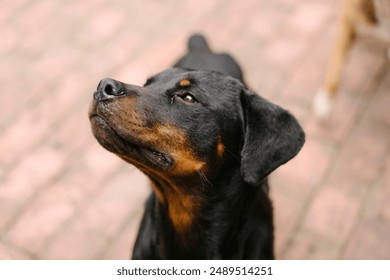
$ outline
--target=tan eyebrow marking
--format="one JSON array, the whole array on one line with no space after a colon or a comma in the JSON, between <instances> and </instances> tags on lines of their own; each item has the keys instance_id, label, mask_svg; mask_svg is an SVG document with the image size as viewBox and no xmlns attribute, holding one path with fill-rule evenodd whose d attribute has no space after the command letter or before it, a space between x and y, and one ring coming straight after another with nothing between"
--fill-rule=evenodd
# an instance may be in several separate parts
<instances>
[{"instance_id":1,"label":"tan eyebrow marking","mask_svg":"<svg viewBox=\"0 0 390 280\"><path fill-rule=\"evenodd\" d=\"M185 87L190 85L191 84L190 80L186 79L182 79L179 83L180 86Z\"/></svg>"},{"instance_id":2,"label":"tan eyebrow marking","mask_svg":"<svg viewBox=\"0 0 390 280\"><path fill-rule=\"evenodd\" d=\"M223 143L222 144L221 136L218 136L217 147L217 153L220 158L222 158L225 150L225 147Z\"/></svg>"}]
</instances>

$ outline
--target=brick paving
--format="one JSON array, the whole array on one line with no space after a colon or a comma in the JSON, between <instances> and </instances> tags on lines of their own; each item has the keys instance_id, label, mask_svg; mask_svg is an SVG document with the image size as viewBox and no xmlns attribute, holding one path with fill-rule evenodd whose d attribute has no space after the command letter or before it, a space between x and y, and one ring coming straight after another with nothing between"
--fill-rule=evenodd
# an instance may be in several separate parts
<instances>
[{"instance_id":1,"label":"brick paving","mask_svg":"<svg viewBox=\"0 0 390 280\"><path fill-rule=\"evenodd\" d=\"M215 50L231 52L242 65L249 85L268 99L287 108L297 116L307 133L307 142L301 153L291 162L277 170L270 178L275 211L276 241L276 255L278 259L390 259L390 251L390 71L383 50L364 40L358 40L349 56L332 116L326 121L318 121L310 107L315 91L320 87L336 30L341 1L302 0L188 1L171 0L161 1L98 1L5 0L0 11L0 176L0 259L127 259L136 234L144 200L150 190L146 179L139 171L102 149L92 137L87 116L89 101L100 78L109 77L141 85L147 77L170 66L184 52L188 36L195 31L204 32Z\"/></svg>"}]
</instances>

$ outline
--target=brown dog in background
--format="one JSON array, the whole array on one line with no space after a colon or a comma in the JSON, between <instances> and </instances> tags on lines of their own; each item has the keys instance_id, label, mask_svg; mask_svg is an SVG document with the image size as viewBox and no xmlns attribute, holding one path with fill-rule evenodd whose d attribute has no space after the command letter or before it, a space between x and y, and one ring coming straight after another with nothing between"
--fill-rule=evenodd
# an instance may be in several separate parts
<instances>
[{"instance_id":1,"label":"brown dog in background","mask_svg":"<svg viewBox=\"0 0 390 280\"><path fill-rule=\"evenodd\" d=\"M331 108L331 98L335 96L339 85L342 73L342 69L346 59L349 50L358 34L380 42L386 46L390 46L390 1L386 0L345 0L342 8L339 28L332 54L329 61L323 88L317 94L314 100L314 107L315 111L319 117L327 117Z\"/></svg>"}]
</instances>

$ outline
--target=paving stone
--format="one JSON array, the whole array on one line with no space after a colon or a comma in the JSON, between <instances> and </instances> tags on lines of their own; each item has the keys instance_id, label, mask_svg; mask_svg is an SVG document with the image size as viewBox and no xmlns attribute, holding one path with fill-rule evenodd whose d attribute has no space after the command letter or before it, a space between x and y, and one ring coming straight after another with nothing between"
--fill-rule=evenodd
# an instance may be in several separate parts
<instances>
[{"instance_id":1,"label":"paving stone","mask_svg":"<svg viewBox=\"0 0 390 280\"><path fill-rule=\"evenodd\" d=\"M324 236L329 240L333 240L337 245L337 241L344 240L347 238L358 219L360 208L360 200L350 195L342 190L335 187L324 187L316 196L312 201L310 208L308 210L306 219L303 225L304 229L314 233L318 236Z\"/></svg>"},{"instance_id":2,"label":"paving stone","mask_svg":"<svg viewBox=\"0 0 390 280\"><path fill-rule=\"evenodd\" d=\"M322 240L321 237L304 233L295 238L290 244L283 257L283 259L308 260L324 260L335 259L337 258L338 248L335 244L326 240Z\"/></svg>"},{"instance_id":3,"label":"paving stone","mask_svg":"<svg viewBox=\"0 0 390 280\"><path fill-rule=\"evenodd\" d=\"M19 251L8 244L1 242L0 243L0 260L27 260L31 258L27 255Z\"/></svg>"},{"instance_id":4,"label":"paving stone","mask_svg":"<svg viewBox=\"0 0 390 280\"><path fill-rule=\"evenodd\" d=\"M335 166L336 170L332 176L337 176L341 178L345 177L350 180L365 182L374 182L381 172L385 160L384 156L388 148L390 139L388 128L384 126L381 123L368 121L363 119L361 123L357 128L346 145L340 152L338 162Z\"/></svg>"},{"instance_id":5,"label":"paving stone","mask_svg":"<svg viewBox=\"0 0 390 280\"><path fill-rule=\"evenodd\" d=\"M40 198L30 205L28 211L22 214L16 223L7 233L3 238L19 248L22 248L32 254L36 254L42 251L46 241L59 231L60 231L65 221L70 218L73 212L73 206L71 203L63 193L65 189L57 188L52 188L45 192Z\"/></svg>"},{"instance_id":6,"label":"paving stone","mask_svg":"<svg viewBox=\"0 0 390 280\"><path fill-rule=\"evenodd\" d=\"M86 226L93 230L97 230L110 237L115 238L115 234L119 231L122 224L126 223L127 219L132 219L133 213L142 212L143 206L147 196L151 190L146 181L146 177L140 172L134 169L132 172L122 172L119 174L114 174L110 181L106 182L103 190L99 193L89 207L83 210L83 218L86 223Z\"/></svg>"},{"instance_id":7,"label":"paving stone","mask_svg":"<svg viewBox=\"0 0 390 280\"><path fill-rule=\"evenodd\" d=\"M63 230L51 243L49 247L38 255L37 258L42 259L54 259L58 260L75 259L94 259L95 257L107 241L107 237L103 234L96 231L90 230L83 219L77 219L74 224Z\"/></svg>"},{"instance_id":8,"label":"paving stone","mask_svg":"<svg viewBox=\"0 0 390 280\"><path fill-rule=\"evenodd\" d=\"M286 164L278 168L276 172L278 176L289 178L295 181L301 182L307 185L313 185L318 183L323 180L326 173L329 169L332 162L332 147L317 140L309 137L298 155Z\"/></svg>"},{"instance_id":9,"label":"paving stone","mask_svg":"<svg viewBox=\"0 0 390 280\"><path fill-rule=\"evenodd\" d=\"M349 245L343 258L348 259L365 259L363 260L372 259L384 259L388 260L390 257L390 241L388 237L390 234L390 229L389 222L385 223L380 220L375 219L373 220L368 220L362 223L358 230L351 236L351 241Z\"/></svg>"},{"instance_id":10,"label":"paving stone","mask_svg":"<svg viewBox=\"0 0 390 280\"><path fill-rule=\"evenodd\" d=\"M317 32L322 29L322 25L325 24L330 13L330 6L327 4L319 2L308 2L303 5L298 5L292 13L289 22L288 28L294 32L302 33L306 35L309 34L313 34Z\"/></svg>"},{"instance_id":11,"label":"paving stone","mask_svg":"<svg viewBox=\"0 0 390 280\"><path fill-rule=\"evenodd\" d=\"M2 201L1 208L5 208L3 213L0 217L0 229L8 223L11 217L33 196L35 192L41 191L48 182L61 173L66 157L62 152L50 147L42 147L29 154L10 171L0 186L0 200Z\"/></svg>"},{"instance_id":12,"label":"paving stone","mask_svg":"<svg viewBox=\"0 0 390 280\"><path fill-rule=\"evenodd\" d=\"M274 222L275 230L275 252L276 258L281 258L284 252L287 243L290 241L294 234L295 229L299 220L300 215L304 205L304 200L301 201L295 197L285 193L282 188L276 188L278 187L272 184L271 191L271 196L273 200L274 214L275 218Z\"/></svg>"},{"instance_id":13,"label":"paving stone","mask_svg":"<svg viewBox=\"0 0 390 280\"><path fill-rule=\"evenodd\" d=\"M141 217L142 219L142 213L138 213L134 219L130 221L127 226L122 232L122 233L112 240L112 242L108 244L103 256L102 259L113 260L119 260L119 259L123 260L130 259L132 254L132 249L134 245L137 235Z\"/></svg>"}]
</instances>

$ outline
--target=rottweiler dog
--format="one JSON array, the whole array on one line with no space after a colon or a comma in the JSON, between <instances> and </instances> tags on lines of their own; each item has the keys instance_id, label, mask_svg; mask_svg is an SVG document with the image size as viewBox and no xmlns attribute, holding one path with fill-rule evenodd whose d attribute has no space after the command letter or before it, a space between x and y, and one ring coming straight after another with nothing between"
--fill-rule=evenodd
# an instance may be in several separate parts
<instances>
[{"instance_id":1,"label":"rottweiler dog","mask_svg":"<svg viewBox=\"0 0 390 280\"><path fill-rule=\"evenodd\" d=\"M94 93L89 115L93 134L103 147L139 169L150 179L153 190L148 199L132 255L133 259L274 259L272 205L268 195L267 175L296 155L304 144L304 133L297 121L289 112L248 90L244 84L241 69L230 55L213 53L202 35L193 35L189 41L189 52L171 68L148 79L143 87L124 83L110 79L102 79Z\"/></svg>"}]
</instances>

